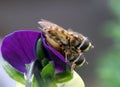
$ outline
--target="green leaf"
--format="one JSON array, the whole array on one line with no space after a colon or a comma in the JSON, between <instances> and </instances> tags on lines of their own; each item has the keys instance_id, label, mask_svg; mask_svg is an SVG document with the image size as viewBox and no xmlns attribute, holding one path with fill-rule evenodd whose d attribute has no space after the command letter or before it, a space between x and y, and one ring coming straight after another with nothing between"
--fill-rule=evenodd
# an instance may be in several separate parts
<instances>
[{"instance_id":1,"label":"green leaf","mask_svg":"<svg viewBox=\"0 0 120 87\"><path fill-rule=\"evenodd\" d=\"M20 72L13 68L10 64L5 61L3 61L2 64L4 69L8 74L10 77L19 82L22 84L25 84L24 75L24 74Z\"/></svg>"},{"instance_id":2,"label":"green leaf","mask_svg":"<svg viewBox=\"0 0 120 87\"><path fill-rule=\"evenodd\" d=\"M42 76L42 78L47 78L49 76L54 77L54 63L53 62L49 62L42 70L41 74Z\"/></svg>"},{"instance_id":3,"label":"green leaf","mask_svg":"<svg viewBox=\"0 0 120 87\"><path fill-rule=\"evenodd\" d=\"M13 68L10 64L5 61L4 62L3 60L2 65L4 69L11 78L20 83L24 85L25 85L25 83L24 74L20 72ZM36 77L34 77L33 80L33 85L31 86L35 87L39 87L38 84ZM26 66L29 67L29 65ZM42 86L41 85L41 87L42 87Z\"/></svg>"},{"instance_id":4,"label":"green leaf","mask_svg":"<svg viewBox=\"0 0 120 87\"><path fill-rule=\"evenodd\" d=\"M42 78L44 82L44 87L57 87L54 77L55 76L54 69L54 63L53 62L49 62L43 69L41 73Z\"/></svg>"},{"instance_id":5,"label":"green leaf","mask_svg":"<svg viewBox=\"0 0 120 87\"><path fill-rule=\"evenodd\" d=\"M59 83L66 82L72 79L73 78L73 74L69 68L70 67L66 66L66 71L61 73L57 73L55 76L56 82Z\"/></svg>"}]
</instances>

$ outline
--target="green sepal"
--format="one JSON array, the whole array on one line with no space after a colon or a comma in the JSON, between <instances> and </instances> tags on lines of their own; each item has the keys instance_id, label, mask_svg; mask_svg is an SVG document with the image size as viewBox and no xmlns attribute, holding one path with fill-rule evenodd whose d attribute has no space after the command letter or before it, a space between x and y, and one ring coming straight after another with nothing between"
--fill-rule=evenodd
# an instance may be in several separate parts
<instances>
[{"instance_id":1,"label":"green sepal","mask_svg":"<svg viewBox=\"0 0 120 87\"><path fill-rule=\"evenodd\" d=\"M39 60L37 61L36 61L34 69L34 70L33 74L34 73L33 86L31 87L44 87L43 84L43 80L41 76L41 72L43 68Z\"/></svg>"},{"instance_id":2,"label":"green sepal","mask_svg":"<svg viewBox=\"0 0 120 87\"><path fill-rule=\"evenodd\" d=\"M49 62L42 70L41 75L44 83L44 87L57 87L56 83L54 77L55 79L54 75L55 77L54 64L53 62Z\"/></svg>"},{"instance_id":3,"label":"green sepal","mask_svg":"<svg viewBox=\"0 0 120 87\"><path fill-rule=\"evenodd\" d=\"M11 78L22 84L25 84L24 75L24 74L20 72L13 68L10 64L3 60L2 63L2 65L4 69Z\"/></svg>"},{"instance_id":4,"label":"green sepal","mask_svg":"<svg viewBox=\"0 0 120 87\"><path fill-rule=\"evenodd\" d=\"M73 77L73 73L67 65L66 67L66 71L64 72L58 73L55 75L55 79L57 83L61 83L66 82L72 79Z\"/></svg>"},{"instance_id":5,"label":"green sepal","mask_svg":"<svg viewBox=\"0 0 120 87\"><path fill-rule=\"evenodd\" d=\"M41 37L37 42L36 48L36 52L37 56L40 61L44 59L45 57L44 50L43 49Z\"/></svg>"},{"instance_id":6,"label":"green sepal","mask_svg":"<svg viewBox=\"0 0 120 87\"><path fill-rule=\"evenodd\" d=\"M38 60L40 61L43 67L48 64L48 60L47 59L45 56L42 44L42 42L41 37L37 42L36 48L36 52Z\"/></svg>"},{"instance_id":7,"label":"green sepal","mask_svg":"<svg viewBox=\"0 0 120 87\"><path fill-rule=\"evenodd\" d=\"M41 63L44 68L48 63L48 60L45 58L41 60Z\"/></svg>"}]
</instances>

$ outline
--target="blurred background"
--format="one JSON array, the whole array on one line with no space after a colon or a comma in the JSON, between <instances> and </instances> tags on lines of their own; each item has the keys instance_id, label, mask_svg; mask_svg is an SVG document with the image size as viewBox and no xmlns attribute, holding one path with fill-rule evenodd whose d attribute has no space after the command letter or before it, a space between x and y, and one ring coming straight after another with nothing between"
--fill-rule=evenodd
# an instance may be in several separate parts
<instances>
[{"instance_id":1,"label":"blurred background","mask_svg":"<svg viewBox=\"0 0 120 87\"><path fill-rule=\"evenodd\" d=\"M81 33L89 38L95 47L85 54L86 58L87 58L88 64L86 64L82 67L81 68L77 68L76 70L84 80L86 87L120 87L120 35L120 0L33 0L4 0L0 0L0 37L1 39L7 34L16 30L27 29L32 29L38 30L39 25L36 23L41 19L46 19L55 23L65 28L66 29L70 28L73 30ZM3 87L15 87L15 83L5 72L2 67L1 63L2 57L0 59L0 86Z\"/></svg>"}]
</instances>

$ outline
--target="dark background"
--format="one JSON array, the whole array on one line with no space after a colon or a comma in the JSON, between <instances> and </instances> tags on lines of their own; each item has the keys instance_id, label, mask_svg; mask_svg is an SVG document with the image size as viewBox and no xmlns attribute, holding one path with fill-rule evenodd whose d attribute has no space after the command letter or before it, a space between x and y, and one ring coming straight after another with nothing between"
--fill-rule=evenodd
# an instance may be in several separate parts
<instances>
[{"instance_id":1,"label":"dark background","mask_svg":"<svg viewBox=\"0 0 120 87\"><path fill-rule=\"evenodd\" d=\"M0 36L1 38L7 34L16 30L27 29L33 29L38 30L39 25L36 23L41 19L46 19L55 23L67 29L70 28L73 30L81 33L89 38L95 47L95 48L91 50L87 53L85 55L89 64L88 65L86 64L82 67L76 69L83 79L86 85L86 87L98 87L97 84L97 82L96 69L100 54L101 55L107 49L111 46L111 40L106 39L103 35L102 32L104 29L102 29L102 27L105 23L107 21L113 18L110 10L109 8L108 1L106 0L23 0L0 0ZM8 87L6 86L1 86L4 87ZM1 84L2 84L1 80L0 83ZM0 77L1 79L1 75Z\"/></svg>"}]
</instances>

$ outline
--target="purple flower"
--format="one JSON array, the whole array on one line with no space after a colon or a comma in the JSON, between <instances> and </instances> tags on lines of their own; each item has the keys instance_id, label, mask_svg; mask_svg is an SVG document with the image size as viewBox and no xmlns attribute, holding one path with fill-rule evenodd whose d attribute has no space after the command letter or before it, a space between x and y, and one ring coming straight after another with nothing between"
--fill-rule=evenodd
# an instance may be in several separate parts
<instances>
[{"instance_id":1,"label":"purple flower","mask_svg":"<svg viewBox=\"0 0 120 87\"><path fill-rule=\"evenodd\" d=\"M66 70L66 65L69 65L69 63L65 61L65 58L57 51L53 48L47 43L45 38L43 34L43 33L37 31L27 30L19 30L21 31L16 31L8 35L4 38L3 39L1 47L1 52L4 59L16 69L21 72L25 73L26 71L26 66L24 65L28 64L37 59L36 52L36 44L39 38L43 39L42 40L43 45L45 52L45 54L49 61L53 61L55 65L55 68L56 72L62 72Z\"/></svg>"}]
</instances>

